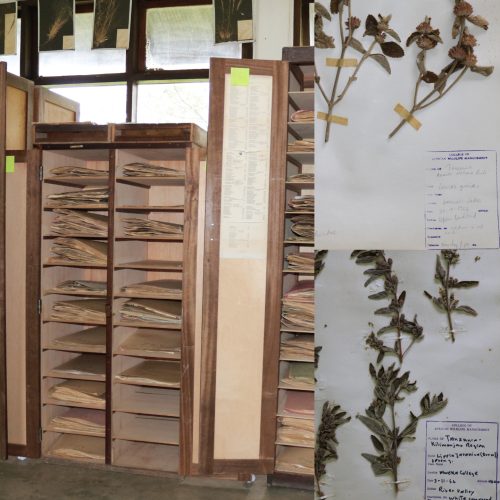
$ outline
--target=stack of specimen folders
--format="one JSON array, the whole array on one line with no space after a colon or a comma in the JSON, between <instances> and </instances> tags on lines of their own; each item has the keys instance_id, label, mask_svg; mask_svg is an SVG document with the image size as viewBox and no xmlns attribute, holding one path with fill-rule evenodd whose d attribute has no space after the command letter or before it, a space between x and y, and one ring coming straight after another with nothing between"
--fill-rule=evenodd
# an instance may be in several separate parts
<instances>
[{"instance_id":1,"label":"stack of specimen folders","mask_svg":"<svg viewBox=\"0 0 500 500\"><path fill-rule=\"evenodd\" d=\"M181 170L159 165L141 162L134 162L123 165L122 169L124 177L162 177L172 179L181 180L185 179L185 172Z\"/></svg>"},{"instance_id":2,"label":"stack of specimen folders","mask_svg":"<svg viewBox=\"0 0 500 500\"><path fill-rule=\"evenodd\" d=\"M137 237L146 237L179 236L183 236L183 225L175 223L150 219L137 217L124 217L122 220L124 227L124 233L126 236Z\"/></svg>"},{"instance_id":3,"label":"stack of specimen folders","mask_svg":"<svg viewBox=\"0 0 500 500\"><path fill-rule=\"evenodd\" d=\"M315 207L315 199L314 195L308 194L298 195L293 197L289 202L289 206L291 210L296 211L314 211Z\"/></svg>"},{"instance_id":4,"label":"stack of specimen folders","mask_svg":"<svg viewBox=\"0 0 500 500\"><path fill-rule=\"evenodd\" d=\"M102 151L66 152L44 152L43 199L42 226L43 230L42 259L42 378L42 448L44 456L98 463L105 462L106 361L106 308L108 287L107 276L109 217L109 156ZM52 161L59 163L64 158L68 161L64 166L51 166Z\"/></svg>"},{"instance_id":5,"label":"stack of specimen folders","mask_svg":"<svg viewBox=\"0 0 500 500\"><path fill-rule=\"evenodd\" d=\"M282 300L283 305L282 310L282 326L292 331L314 332L315 311L314 304L314 280L303 280L297 282L295 286L285 294Z\"/></svg>"}]
</instances>

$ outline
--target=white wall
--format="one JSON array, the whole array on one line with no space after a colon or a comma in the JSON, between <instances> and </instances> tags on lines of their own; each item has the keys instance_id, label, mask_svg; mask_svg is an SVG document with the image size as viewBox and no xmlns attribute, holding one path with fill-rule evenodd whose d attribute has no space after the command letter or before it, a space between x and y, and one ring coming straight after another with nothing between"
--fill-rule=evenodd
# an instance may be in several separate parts
<instances>
[{"instance_id":1,"label":"white wall","mask_svg":"<svg viewBox=\"0 0 500 500\"><path fill-rule=\"evenodd\" d=\"M254 0L255 43L254 46L254 59L268 59L281 60L282 56L282 47L293 46L293 0Z\"/></svg>"}]
</instances>

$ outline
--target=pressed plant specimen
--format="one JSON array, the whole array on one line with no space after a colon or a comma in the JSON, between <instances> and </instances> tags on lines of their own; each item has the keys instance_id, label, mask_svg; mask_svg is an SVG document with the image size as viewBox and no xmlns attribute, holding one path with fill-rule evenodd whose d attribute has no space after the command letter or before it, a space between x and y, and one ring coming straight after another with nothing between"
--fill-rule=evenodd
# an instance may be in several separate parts
<instances>
[{"instance_id":1,"label":"pressed plant specimen","mask_svg":"<svg viewBox=\"0 0 500 500\"><path fill-rule=\"evenodd\" d=\"M459 253L455 250L443 250L436 256L435 279L441 284L437 297L433 297L430 293L424 291L425 296L430 299L439 310L446 313L448 324L448 332L452 341L455 342L455 331L452 318L452 314L456 312L462 313L473 316L477 316L477 311L471 307L466 305L459 305L459 301L452 290L457 289L470 288L479 285L479 281L462 281L450 276L451 267L457 265L460 259Z\"/></svg>"},{"instance_id":2,"label":"pressed plant specimen","mask_svg":"<svg viewBox=\"0 0 500 500\"><path fill-rule=\"evenodd\" d=\"M458 84L468 72L476 73L486 77L492 74L494 68L490 66L479 66L474 50L477 44L477 38L469 31L469 26L474 26L487 30L489 26L489 21L480 16L474 14L473 6L468 2L460 0L453 0L454 4L453 13L454 19L452 29L452 38L458 42L448 50L448 55L451 60L438 74L427 69L427 53L443 43L440 34L440 30L432 27L430 17L426 16L424 20L409 37L406 43L408 47L414 44L420 49L417 55L416 61L419 74L415 86L412 104L409 113L412 117L417 113L429 107L440 100ZM404 118L395 129L390 133L389 138L393 138L408 120Z\"/></svg>"},{"instance_id":3,"label":"pressed plant specimen","mask_svg":"<svg viewBox=\"0 0 500 500\"><path fill-rule=\"evenodd\" d=\"M337 450L338 442L336 434L337 428L349 422L351 418L340 406L332 402L326 401L323 406L321 420L317 431L315 449L315 484L317 496L321 499L324 495L321 485L322 479L326 473L326 465L330 462L338 459L338 454Z\"/></svg>"},{"instance_id":4,"label":"pressed plant specimen","mask_svg":"<svg viewBox=\"0 0 500 500\"><path fill-rule=\"evenodd\" d=\"M390 25L392 15L382 16L368 15L365 22L364 37L371 39L366 47L357 36L358 31L361 26L361 20L353 15L353 0L331 0L329 10L319 2L315 2L315 46L319 48L336 49L335 39L324 31L324 20L331 21L337 16L339 25L339 42L340 50L332 91L327 93L321 82L320 76L316 73L315 81L327 105L325 143L329 141L334 109L344 98L354 82L358 81L358 75L361 68L367 61L372 60L376 62L390 74L391 68L388 58L399 58L404 56L404 49L397 43L402 41L398 34ZM345 83L341 85L341 78L344 68L344 61L350 48L362 54L360 60L356 62L355 69Z\"/></svg>"},{"instance_id":5,"label":"pressed plant specimen","mask_svg":"<svg viewBox=\"0 0 500 500\"><path fill-rule=\"evenodd\" d=\"M374 396L370 405L365 411L365 415L357 415L358 419L372 432L371 441L376 453L363 453L362 455L371 465L373 471L376 476L388 474L392 475L395 493L399 491L398 467L400 463L399 448L402 443L414 439L419 421L440 411L448 404L442 393L431 396L429 392L420 400L420 411L418 415L410 411L407 423L402 425L397 420L397 405L402 403L407 395L417 391L416 381L410 381L410 372L402 369L406 357L415 343L423 340L423 327L418 323L416 314L413 320L408 320L403 312L406 300L406 290L399 291L399 280L393 269L393 262L391 258L387 258L383 250L356 251L352 254L357 264L369 264L374 266L364 271L366 277L365 287L378 280L383 281L383 290L369 295L370 300L387 300L389 304L375 310L374 315L389 316L389 323L376 331L372 330L366 341L367 346L378 352L376 363L370 363L369 372L374 384ZM396 362L387 367L382 364L386 356L396 358ZM395 336L393 343L385 340L389 335Z\"/></svg>"},{"instance_id":6,"label":"pressed plant specimen","mask_svg":"<svg viewBox=\"0 0 500 500\"><path fill-rule=\"evenodd\" d=\"M57 38L65 25L72 20L73 14L73 8L72 3L67 0L55 0L51 5L53 14L45 36L44 44L48 44Z\"/></svg>"},{"instance_id":7,"label":"pressed plant specimen","mask_svg":"<svg viewBox=\"0 0 500 500\"><path fill-rule=\"evenodd\" d=\"M216 24L216 42L238 41L237 24L239 19L246 19L251 17L252 6L252 2L247 0L215 0Z\"/></svg>"},{"instance_id":8,"label":"pressed plant specimen","mask_svg":"<svg viewBox=\"0 0 500 500\"><path fill-rule=\"evenodd\" d=\"M95 10L96 8L95 16L94 31L93 44L94 48L100 47L108 41L112 35L112 25L118 10L118 5L116 0L102 0L96 2Z\"/></svg>"}]
</instances>

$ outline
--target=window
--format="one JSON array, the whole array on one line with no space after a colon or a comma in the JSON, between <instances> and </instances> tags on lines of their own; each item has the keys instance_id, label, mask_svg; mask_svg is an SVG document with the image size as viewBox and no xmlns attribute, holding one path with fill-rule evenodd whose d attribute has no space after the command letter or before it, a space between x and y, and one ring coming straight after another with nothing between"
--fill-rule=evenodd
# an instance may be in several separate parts
<instances>
[{"instance_id":1,"label":"window","mask_svg":"<svg viewBox=\"0 0 500 500\"><path fill-rule=\"evenodd\" d=\"M197 5L199 6L152 8L147 10L146 23L146 69L165 69L169 70L199 68L209 68L209 57L241 58L241 45L236 42L224 44L214 44L214 14L212 5Z\"/></svg>"},{"instance_id":2,"label":"window","mask_svg":"<svg viewBox=\"0 0 500 500\"><path fill-rule=\"evenodd\" d=\"M19 18L17 21L17 40L16 55L8 55L0 56L0 61L3 61L7 63L7 71L16 75L20 76L20 53L21 35L20 37L21 29L21 21Z\"/></svg>"},{"instance_id":3,"label":"window","mask_svg":"<svg viewBox=\"0 0 500 500\"><path fill-rule=\"evenodd\" d=\"M173 83L150 83L140 84L138 88L138 102L137 121L145 123L159 123L163 122L176 123L183 123L190 122L195 123L206 130L208 126L209 88L209 82Z\"/></svg>"},{"instance_id":4,"label":"window","mask_svg":"<svg viewBox=\"0 0 500 500\"><path fill-rule=\"evenodd\" d=\"M126 69L126 51L118 49L107 49L91 50L93 25L93 13L83 13L75 15L75 50L69 50L39 53L39 72L41 76L80 75L86 75L112 73L123 73Z\"/></svg>"},{"instance_id":5,"label":"window","mask_svg":"<svg viewBox=\"0 0 500 500\"><path fill-rule=\"evenodd\" d=\"M102 124L109 123L122 123L126 121L126 84L112 85L75 86L61 87L52 87L51 90L64 96L80 103L80 121L89 121Z\"/></svg>"}]
</instances>

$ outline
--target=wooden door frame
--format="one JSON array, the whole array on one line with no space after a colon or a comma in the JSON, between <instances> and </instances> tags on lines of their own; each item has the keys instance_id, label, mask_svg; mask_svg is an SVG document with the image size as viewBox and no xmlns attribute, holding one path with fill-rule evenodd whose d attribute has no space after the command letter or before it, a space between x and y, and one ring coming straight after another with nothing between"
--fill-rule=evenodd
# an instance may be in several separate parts
<instances>
[{"instance_id":1,"label":"wooden door frame","mask_svg":"<svg viewBox=\"0 0 500 500\"><path fill-rule=\"evenodd\" d=\"M286 157L288 97L288 63L279 61L238 60L212 58L210 71L211 79L210 128L209 127L206 204L203 312L202 368L202 398L200 416L200 473L209 475L252 474L268 474L274 471L274 460L279 361L282 263L284 189ZM214 440L216 395L218 306L221 197L225 75L229 73L232 66L250 68L251 74L273 76L272 136L270 156L269 218L267 253L266 300L264 344L260 451L258 459L214 460Z\"/></svg>"}]
</instances>

